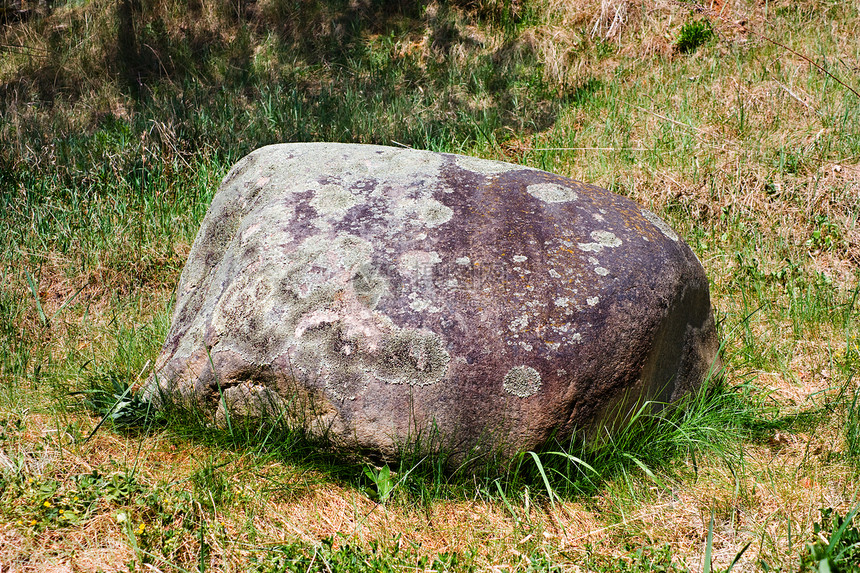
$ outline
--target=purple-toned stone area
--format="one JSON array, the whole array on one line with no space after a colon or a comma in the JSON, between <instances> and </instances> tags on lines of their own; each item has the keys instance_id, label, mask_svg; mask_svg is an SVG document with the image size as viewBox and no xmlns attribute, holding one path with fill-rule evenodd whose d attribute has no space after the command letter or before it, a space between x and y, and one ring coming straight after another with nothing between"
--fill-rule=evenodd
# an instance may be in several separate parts
<instances>
[{"instance_id":1,"label":"purple-toned stone area","mask_svg":"<svg viewBox=\"0 0 860 573\"><path fill-rule=\"evenodd\" d=\"M225 178L208 211L180 279L171 328L146 391L154 400L162 390L192 402L222 421L227 416L282 415L343 447L359 449L387 458L433 433L433 445L461 457L492 451L505 455L542 446L551 436L597 435L642 401L672 402L692 391L718 366L718 348L705 271L689 247L656 215L606 190L539 170L457 155L365 145L317 143L265 146L241 160Z\"/></svg>"}]
</instances>

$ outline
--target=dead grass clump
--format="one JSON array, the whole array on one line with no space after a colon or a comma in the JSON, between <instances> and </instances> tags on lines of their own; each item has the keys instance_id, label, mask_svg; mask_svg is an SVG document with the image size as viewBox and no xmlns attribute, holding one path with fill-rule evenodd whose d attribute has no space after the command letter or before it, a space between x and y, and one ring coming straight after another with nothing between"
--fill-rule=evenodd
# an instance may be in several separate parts
<instances>
[{"instance_id":1,"label":"dead grass clump","mask_svg":"<svg viewBox=\"0 0 860 573\"><path fill-rule=\"evenodd\" d=\"M615 41L620 44L624 28L631 25L631 21L635 20L638 4L627 0L601 0L599 11L592 20L590 34L592 38L599 38L605 41Z\"/></svg>"}]
</instances>

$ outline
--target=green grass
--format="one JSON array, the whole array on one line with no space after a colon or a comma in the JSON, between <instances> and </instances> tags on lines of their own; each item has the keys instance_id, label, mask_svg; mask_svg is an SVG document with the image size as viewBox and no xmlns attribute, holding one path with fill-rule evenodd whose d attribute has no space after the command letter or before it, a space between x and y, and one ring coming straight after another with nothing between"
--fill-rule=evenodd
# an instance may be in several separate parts
<instances>
[{"instance_id":1,"label":"green grass","mask_svg":"<svg viewBox=\"0 0 860 573\"><path fill-rule=\"evenodd\" d=\"M109 3L91 0L37 8L30 21L6 24L0 32L0 449L0 514L5 522L0 561L36 568L58 561L78 569L308 571L363 570L516 571L697 571L749 570L798 570L841 558L857 528L847 521L860 463L856 372L860 366L860 228L860 101L854 68L860 53L851 31L860 21L853 3L814 0L729 3L721 19L688 5L648 7L620 0L390 3L260 1L252 4L174 0ZM666 218L688 241L708 271L726 366L725 375L681 408L645 409L617 434L599 443L555 442L501 467L490 462L451 469L446 460L405 452L400 461L379 468L360 456L344 456L275 417L259 422L236 419L221 429L182 404L153 413L133 393L149 375L167 330L175 284L208 203L227 169L248 151L271 142L326 140L401 145L512 161L569 175L632 197Z\"/></svg>"}]
</instances>

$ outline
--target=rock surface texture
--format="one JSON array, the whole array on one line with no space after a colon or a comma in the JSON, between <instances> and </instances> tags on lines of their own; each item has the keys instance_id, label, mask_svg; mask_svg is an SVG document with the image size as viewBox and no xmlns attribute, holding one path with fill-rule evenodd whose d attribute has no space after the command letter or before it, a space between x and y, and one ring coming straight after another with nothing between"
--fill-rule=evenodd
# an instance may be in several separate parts
<instances>
[{"instance_id":1,"label":"rock surface texture","mask_svg":"<svg viewBox=\"0 0 860 573\"><path fill-rule=\"evenodd\" d=\"M435 434L434 444L461 457L492 449L508 454L541 446L551 435L568 436L577 431L593 435L640 400L674 401L697 387L719 358L706 274L693 252L665 222L632 201L605 190L539 170L462 156L375 146L340 144L285 144L261 148L241 160L225 178L208 211L179 282L172 325L146 392L155 399L158 388L192 401L217 416L279 412L340 444L390 458L402 448Z\"/></svg>"}]
</instances>

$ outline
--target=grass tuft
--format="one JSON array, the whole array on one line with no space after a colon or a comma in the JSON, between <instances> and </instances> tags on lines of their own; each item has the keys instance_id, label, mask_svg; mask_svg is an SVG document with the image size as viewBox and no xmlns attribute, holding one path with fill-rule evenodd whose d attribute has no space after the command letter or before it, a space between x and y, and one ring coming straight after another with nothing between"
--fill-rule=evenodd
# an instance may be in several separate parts
<instances>
[{"instance_id":1,"label":"grass tuft","mask_svg":"<svg viewBox=\"0 0 860 573\"><path fill-rule=\"evenodd\" d=\"M682 53L691 53L714 38L714 33L712 25L708 19L693 19L685 23L681 28L675 43L675 48Z\"/></svg>"}]
</instances>

